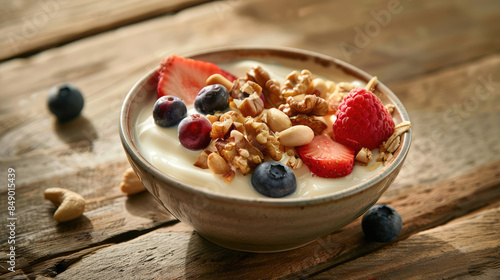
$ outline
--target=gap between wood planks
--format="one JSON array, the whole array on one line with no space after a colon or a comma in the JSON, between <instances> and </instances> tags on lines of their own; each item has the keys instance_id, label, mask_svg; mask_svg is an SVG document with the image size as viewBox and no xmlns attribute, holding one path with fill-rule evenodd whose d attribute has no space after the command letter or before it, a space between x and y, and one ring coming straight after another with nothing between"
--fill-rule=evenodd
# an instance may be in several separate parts
<instances>
[{"instance_id":1,"label":"gap between wood planks","mask_svg":"<svg viewBox=\"0 0 500 280\"><path fill-rule=\"evenodd\" d=\"M45 45L40 45L20 51L9 57L0 57L0 63L17 58L26 58L37 54L49 49L56 47L60 47L82 39L110 31L115 29L124 27L164 16L176 14L190 8L205 4L205 3L215 1L213 0L193 0L191 1L185 1L171 7L165 7L161 9L146 12L142 14L133 15L127 18L118 19L115 21L105 25L96 26L84 31L77 33L63 34L64 36L60 37L59 40L55 40Z\"/></svg>"}]
</instances>

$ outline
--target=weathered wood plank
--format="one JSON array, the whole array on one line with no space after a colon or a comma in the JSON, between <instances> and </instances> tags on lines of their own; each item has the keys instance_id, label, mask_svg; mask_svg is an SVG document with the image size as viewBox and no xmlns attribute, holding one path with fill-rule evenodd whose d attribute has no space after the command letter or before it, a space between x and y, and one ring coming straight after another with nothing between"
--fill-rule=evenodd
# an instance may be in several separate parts
<instances>
[{"instance_id":1,"label":"weathered wood plank","mask_svg":"<svg viewBox=\"0 0 500 280\"><path fill-rule=\"evenodd\" d=\"M448 228L437 227L459 216L489 205L492 200L497 200L497 205L493 212L480 212L472 219L478 223L471 223L475 227L483 227L498 222L498 201L500 197L500 161L496 161L455 179L443 181L431 186L416 186L405 193L380 201L394 206L401 214L404 226L401 236L395 241L389 244L369 242L364 240L359 219L342 229L307 246L288 252L268 254L258 254L233 251L215 245L207 241L181 223L171 227L162 228L129 241L107 247L87 256L58 275L57 279L93 279L93 274L103 278L119 275L125 280L129 274L135 279L252 279L301 278L358 258L392 244L397 244L407 238L431 227L436 227L437 232L446 233ZM486 260L494 248L491 243L498 247L500 239L496 225L482 233L477 240L484 239L482 235L489 235L480 250L490 247L482 256L482 260ZM448 235L455 238L449 241L475 252L468 241L474 231L461 235L464 230ZM408 265L417 264L419 259L415 258L416 263L411 262L412 250L400 251L400 258L408 259ZM469 223L469 218L462 222L458 220L456 228ZM415 242L425 242L426 233ZM444 240L446 236L439 236Z\"/></svg>"},{"instance_id":2,"label":"weathered wood plank","mask_svg":"<svg viewBox=\"0 0 500 280\"><path fill-rule=\"evenodd\" d=\"M482 279L498 279L500 275L500 219L500 202L495 205L453 221L448 224L426 231L421 232L402 241L375 252L321 273L310 279L431 279L468 279L475 277Z\"/></svg>"},{"instance_id":3,"label":"weathered wood plank","mask_svg":"<svg viewBox=\"0 0 500 280\"><path fill-rule=\"evenodd\" d=\"M109 163L104 166L95 166L91 168L81 168L78 173L65 176L60 176L16 188L16 230L16 269L25 269L39 262L84 249L107 243L119 242L130 239L150 231L158 227L166 225L176 220L164 210L160 206L149 193L145 192L127 197L119 189L123 171L127 168L128 164L123 161L116 163ZM81 218L70 222L59 224L52 219L55 207L48 201L43 199L43 190L52 186L64 187L77 192L84 196L86 200L86 208L84 214ZM0 231L0 242L1 246L0 262L5 263L8 251L7 240L9 233L7 227L2 227ZM1 209L8 209L5 190L2 194ZM1 266L0 273L6 273L6 266Z\"/></svg>"},{"instance_id":4,"label":"weathered wood plank","mask_svg":"<svg viewBox=\"0 0 500 280\"><path fill-rule=\"evenodd\" d=\"M142 21L161 15L178 11L208 1L202 0L149 1L138 1L134 0L105 2L88 0L78 2L62 0L55 0L37 1L31 0L29 1L2 1L0 13L0 61L35 51L41 50L105 31L114 29L125 25Z\"/></svg>"}]
</instances>

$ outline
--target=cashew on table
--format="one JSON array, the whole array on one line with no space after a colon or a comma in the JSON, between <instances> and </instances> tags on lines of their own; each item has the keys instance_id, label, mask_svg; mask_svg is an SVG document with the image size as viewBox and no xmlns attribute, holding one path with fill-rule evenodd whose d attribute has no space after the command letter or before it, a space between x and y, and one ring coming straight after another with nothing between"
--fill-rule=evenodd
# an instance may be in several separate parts
<instances>
[{"instance_id":1,"label":"cashew on table","mask_svg":"<svg viewBox=\"0 0 500 280\"><path fill-rule=\"evenodd\" d=\"M53 216L54 220L58 222L64 222L68 221L73 220L79 217L83 214L85 207L85 199L79 194L69 190L63 188L54 187L44 190L44 198L51 201L54 205L54 206L58 207Z\"/></svg>"}]
</instances>

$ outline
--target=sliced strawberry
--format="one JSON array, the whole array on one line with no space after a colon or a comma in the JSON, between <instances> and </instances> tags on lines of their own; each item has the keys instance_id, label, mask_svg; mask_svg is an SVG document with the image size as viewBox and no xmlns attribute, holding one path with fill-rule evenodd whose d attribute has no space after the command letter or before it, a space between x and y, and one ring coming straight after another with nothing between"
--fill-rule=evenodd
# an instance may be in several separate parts
<instances>
[{"instance_id":1,"label":"sliced strawberry","mask_svg":"<svg viewBox=\"0 0 500 280\"><path fill-rule=\"evenodd\" d=\"M162 60L160 69L158 70L159 76L157 91L157 98L166 95L172 95L181 98L187 106L193 104L198 93L202 88L206 86L206 79L213 74L220 74L222 75L232 82L237 78L222 70L216 65L212 63L182 57L176 55L172 55Z\"/></svg>"},{"instance_id":2,"label":"sliced strawberry","mask_svg":"<svg viewBox=\"0 0 500 280\"><path fill-rule=\"evenodd\" d=\"M310 143L302 146L296 147L296 150L303 161L312 173L320 177L333 178L343 177L349 175L352 171L354 163L354 150L344 145L334 141L329 137L325 135L321 135L319 136L315 136Z\"/></svg>"}]
</instances>

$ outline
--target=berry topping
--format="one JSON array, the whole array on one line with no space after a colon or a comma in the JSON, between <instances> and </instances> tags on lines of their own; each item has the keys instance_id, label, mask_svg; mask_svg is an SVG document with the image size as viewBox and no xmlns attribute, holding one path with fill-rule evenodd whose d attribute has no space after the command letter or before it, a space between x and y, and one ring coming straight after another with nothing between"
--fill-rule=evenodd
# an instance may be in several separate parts
<instances>
[{"instance_id":1,"label":"berry topping","mask_svg":"<svg viewBox=\"0 0 500 280\"><path fill-rule=\"evenodd\" d=\"M296 179L292 170L287 166L279 162L272 161L268 161L258 165L251 177L251 184L256 191L266 196L274 198L278 198L286 196L292 193L296 190Z\"/></svg>"},{"instance_id":2,"label":"berry topping","mask_svg":"<svg viewBox=\"0 0 500 280\"><path fill-rule=\"evenodd\" d=\"M369 210L365 213L362 219L362 228L365 235L367 239L378 242L388 242L393 240L400 234L402 227L402 221L401 217L397 211L391 207L386 205L376 205Z\"/></svg>"},{"instance_id":3,"label":"berry topping","mask_svg":"<svg viewBox=\"0 0 500 280\"><path fill-rule=\"evenodd\" d=\"M225 77L230 81L234 81L236 77L220 69L217 65L207 62L172 55L162 60L160 69L159 70L159 78L157 90L157 97L168 95L176 96L184 100L186 105L191 105L202 88L206 86L206 80L213 74L220 74Z\"/></svg>"},{"instance_id":4,"label":"berry topping","mask_svg":"<svg viewBox=\"0 0 500 280\"><path fill-rule=\"evenodd\" d=\"M156 124L162 127L170 127L174 126L180 122L187 114L187 109L185 105L182 100L177 97L173 96L163 96L158 99L155 104L153 108L153 117Z\"/></svg>"},{"instance_id":5,"label":"berry topping","mask_svg":"<svg viewBox=\"0 0 500 280\"><path fill-rule=\"evenodd\" d=\"M333 178L343 177L349 175L353 169L354 161L354 150L342 144L336 142L326 135L322 135L318 136L315 136L311 142L305 145L296 147L296 150L300 157L312 173L320 177Z\"/></svg>"},{"instance_id":6,"label":"berry topping","mask_svg":"<svg viewBox=\"0 0 500 280\"><path fill-rule=\"evenodd\" d=\"M361 88L355 88L347 95L346 95L340 104L337 113L337 118L333 125L333 130L335 137L335 141L348 146L358 152L361 148L365 147L372 150L378 147L393 134L395 125L391 116L380 100L373 93Z\"/></svg>"},{"instance_id":7,"label":"berry topping","mask_svg":"<svg viewBox=\"0 0 500 280\"><path fill-rule=\"evenodd\" d=\"M217 111L221 111L228 107L229 94L228 90L223 86L219 84L215 84L211 85L205 87L200 91L196 97L194 105L196 109L200 112L204 114L212 114Z\"/></svg>"},{"instance_id":8,"label":"berry topping","mask_svg":"<svg viewBox=\"0 0 500 280\"><path fill-rule=\"evenodd\" d=\"M206 117L199 114L193 114L183 119L179 124L178 129L178 137L181 144L186 148L192 150L200 150L208 146L211 140L210 133L212 129L212 125Z\"/></svg>"},{"instance_id":9,"label":"berry topping","mask_svg":"<svg viewBox=\"0 0 500 280\"><path fill-rule=\"evenodd\" d=\"M84 105L84 101L83 97L81 93L77 88L70 84L63 84L54 87L50 89L48 97L48 106L51 112L57 117L60 122L65 122L73 119L79 116L82 110Z\"/></svg>"}]
</instances>

